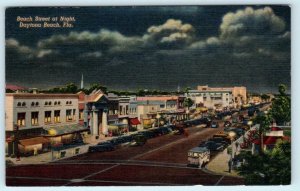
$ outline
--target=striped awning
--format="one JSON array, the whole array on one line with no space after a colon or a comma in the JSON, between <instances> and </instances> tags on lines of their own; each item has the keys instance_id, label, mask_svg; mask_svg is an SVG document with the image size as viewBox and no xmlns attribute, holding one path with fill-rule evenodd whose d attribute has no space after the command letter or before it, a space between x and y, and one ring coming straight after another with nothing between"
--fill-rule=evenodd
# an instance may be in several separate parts
<instances>
[{"instance_id":1,"label":"striped awning","mask_svg":"<svg viewBox=\"0 0 300 191\"><path fill-rule=\"evenodd\" d=\"M77 132L85 131L89 130L88 128L83 126L79 124L74 124L70 125L57 126L49 127L44 127L43 129L47 131L49 133L45 136L55 136L69 134Z\"/></svg>"}]
</instances>

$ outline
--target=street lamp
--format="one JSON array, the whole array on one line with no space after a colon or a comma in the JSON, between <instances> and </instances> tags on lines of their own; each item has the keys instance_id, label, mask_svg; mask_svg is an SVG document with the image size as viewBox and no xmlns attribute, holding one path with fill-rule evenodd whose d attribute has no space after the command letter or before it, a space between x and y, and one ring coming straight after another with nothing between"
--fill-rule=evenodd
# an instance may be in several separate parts
<instances>
[{"instance_id":1,"label":"street lamp","mask_svg":"<svg viewBox=\"0 0 300 191\"><path fill-rule=\"evenodd\" d=\"M189 117L189 110L186 110L186 118L188 121Z\"/></svg>"},{"instance_id":2,"label":"street lamp","mask_svg":"<svg viewBox=\"0 0 300 191\"><path fill-rule=\"evenodd\" d=\"M232 161L234 157L233 144L232 144L234 139L236 135L237 134L233 131L230 131L228 134L230 138L231 142L231 152L230 159L228 163L229 167L229 172L231 172L232 164L233 162Z\"/></svg>"},{"instance_id":3,"label":"street lamp","mask_svg":"<svg viewBox=\"0 0 300 191\"><path fill-rule=\"evenodd\" d=\"M231 158L234 158L234 155L233 152L234 154L233 149L233 144L232 144L235 137L236 137L236 133L234 131L230 131L228 135L229 135L231 142L232 153L231 154Z\"/></svg>"},{"instance_id":4,"label":"street lamp","mask_svg":"<svg viewBox=\"0 0 300 191\"><path fill-rule=\"evenodd\" d=\"M158 126L156 127L159 127L159 120L161 116L161 115L158 114L160 113L157 113L156 118L158 122Z\"/></svg>"}]
</instances>

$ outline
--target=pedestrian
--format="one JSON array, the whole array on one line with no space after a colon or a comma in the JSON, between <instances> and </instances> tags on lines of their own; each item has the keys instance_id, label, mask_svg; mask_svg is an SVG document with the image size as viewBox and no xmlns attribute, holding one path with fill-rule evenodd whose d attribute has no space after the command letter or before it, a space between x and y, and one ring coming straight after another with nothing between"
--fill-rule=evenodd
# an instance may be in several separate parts
<instances>
[{"instance_id":1,"label":"pedestrian","mask_svg":"<svg viewBox=\"0 0 300 191\"><path fill-rule=\"evenodd\" d=\"M228 162L228 172L231 173L232 164L232 160L230 159Z\"/></svg>"}]
</instances>

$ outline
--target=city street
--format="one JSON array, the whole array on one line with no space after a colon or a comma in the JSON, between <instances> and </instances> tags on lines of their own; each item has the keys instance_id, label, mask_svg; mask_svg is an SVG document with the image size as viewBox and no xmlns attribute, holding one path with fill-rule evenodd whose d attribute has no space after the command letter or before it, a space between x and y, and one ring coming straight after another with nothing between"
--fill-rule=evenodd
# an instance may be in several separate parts
<instances>
[{"instance_id":1,"label":"city street","mask_svg":"<svg viewBox=\"0 0 300 191\"><path fill-rule=\"evenodd\" d=\"M234 177L230 177L208 173L207 171L195 168L187 167L187 151L196 146L202 141L207 139L224 127L222 123L219 128L215 129L211 128L193 127L188 128L189 136L168 134L148 140L144 146L136 147L123 146L111 152L93 153L89 153L52 163L47 164L18 166L7 168L6 181L8 186L24 186L28 185L41 186L76 186L83 185L87 186L104 185L126 186L129 185L239 185L243 184L243 179Z\"/></svg>"}]
</instances>

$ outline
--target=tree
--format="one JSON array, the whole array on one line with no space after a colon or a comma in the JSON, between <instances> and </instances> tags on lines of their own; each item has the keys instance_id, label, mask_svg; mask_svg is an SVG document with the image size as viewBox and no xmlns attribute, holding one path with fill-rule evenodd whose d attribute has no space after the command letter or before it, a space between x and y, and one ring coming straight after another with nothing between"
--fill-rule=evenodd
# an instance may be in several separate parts
<instances>
[{"instance_id":1,"label":"tree","mask_svg":"<svg viewBox=\"0 0 300 191\"><path fill-rule=\"evenodd\" d=\"M68 93L77 93L78 91L78 87L73 83L68 83L70 84L66 84L65 87L65 92Z\"/></svg>"},{"instance_id":2,"label":"tree","mask_svg":"<svg viewBox=\"0 0 300 191\"><path fill-rule=\"evenodd\" d=\"M291 101L290 97L286 95L286 86L282 84L280 84L278 90L279 88L279 95L275 97L273 101L272 102L271 111L270 109L270 114L277 124L282 124L285 122L289 122L291 119Z\"/></svg>"},{"instance_id":3,"label":"tree","mask_svg":"<svg viewBox=\"0 0 300 191\"><path fill-rule=\"evenodd\" d=\"M245 152L238 155L246 161L242 164L240 168L238 168L238 173L243 176L244 176L246 185L281 185L281 184L285 185L290 184L291 178L291 143L286 141L278 141L276 144L274 149L266 152L262 155L252 155L251 152Z\"/></svg>"},{"instance_id":4,"label":"tree","mask_svg":"<svg viewBox=\"0 0 300 191\"><path fill-rule=\"evenodd\" d=\"M263 154L264 147L263 142L263 138L266 131L270 129L271 120L269 116L264 114L265 113L259 113L256 117L254 121L255 123L260 124L259 128L257 132L258 132L258 136L260 139L260 154Z\"/></svg>"},{"instance_id":5,"label":"tree","mask_svg":"<svg viewBox=\"0 0 300 191\"><path fill-rule=\"evenodd\" d=\"M142 89L141 89L137 91L137 96L145 96L146 94L146 92Z\"/></svg>"},{"instance_id":6,"label":"tree","mask_svg":"<svg viewBox=\"0 0 300 191\"><path fill-rule=\"evenodd\" d=\"M191 87L186 87L185 89L185 93L186 93L190 92L188 91L192 89Z\"/></svg>"},{"instance_id":7,"label":"tree","mask_svg":"<svg viewBox=\"0 0 300 191\"><path fill-rule=\"evenodd\" d=\"M190 98L185 98L183 103L184 107L187 107L189 109L193 104L194 103L192 99Z\"/></svg>"}]
</instances>

